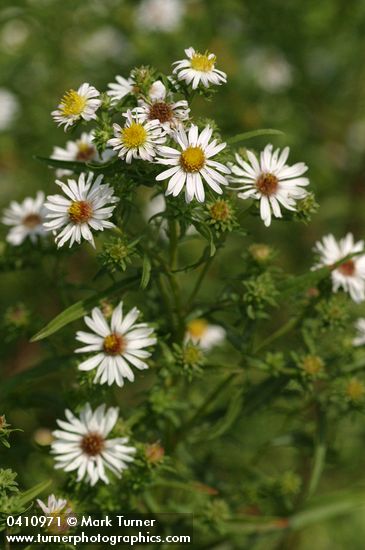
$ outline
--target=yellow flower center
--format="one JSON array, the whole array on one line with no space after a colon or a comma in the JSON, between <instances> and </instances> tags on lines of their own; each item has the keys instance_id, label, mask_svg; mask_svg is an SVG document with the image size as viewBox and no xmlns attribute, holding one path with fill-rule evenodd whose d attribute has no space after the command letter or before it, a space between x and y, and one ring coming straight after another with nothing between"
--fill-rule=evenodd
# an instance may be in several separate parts
<instances>
[{"instance_id":1,"label":"yellow flower center","mask_svg":"<svg viewBox=\"0 0 365 550\"><path fill-rule=\"evenodd\" d=\"M191 321L190 321L187 326L189 334L195 339L199 339L204 336L208 327L208 324L206 320L202 319L195 319Z\"/></svg>"},{"instance_id":2,"label":"yellow flower center","mask_svg":"<svg viewBox=\"0 0 365 550\"><path fill-rule=\"evenodd\" d=\"M76 224L86 223L92 216L93 212L92 207L89 202L85 201L76 201L71 204L68 210L69 220Z\"/></svg>"},{"instance_id":3,"label":"yellow flower center","mask_svg":"<svg viewBox=\"0 0 365 550\"><path fill-rule=\"evenodd\" d=\"M81 448L84 453L90 456L94 456L98 455L103 451L104 447L104 439L98 432L92 432L85 435L82 439L80 445Z\"/></svg>"},{"instance_id":4,"label":"yellow flower center","mask_svg":"<svg viewBox=\"0 0 365 550\"><path fill-rule=\"evenodd\" d=\"M60 110L64 116L73 116L80 115L84 109L86 102L86 98L82 97L76 91L72 89L66 92L61 100L60 105Z\"/></svg>"},{"instance_id":5,"label":"yellow flower center","mask_svg":"<svg viewBox=\"0 0 365 550\"><path fill-rule=\"evenodd\" d=\"M198 365L202 362L203 358L204 358L203 353L200 348L195 345L188 343L183 352L183 360L186 365L191 366L193 367Z\"/></svg>"},{"instance_id":6,"label":"yellow flower center","mask_svg":"<svg viewBox=\"0 0 365 550\"><path fill-rule=\"evenodd\" d=\"M76 156L76 160L79 161L83 161L85 162L94 158L96 152L95 148L91 145L86 143L80 142L78 145L78 151Z\"/></svg>"},{"instance_id":7,"label":"yellow flower center","mask_svg":"<svg viewBox=\"0 0 365 550\"><path fill-rule=\"evenodd\" d=\"M262 195L269 196L273 194L277 191L279 181L277 177L270 173L262 173L259 177L256 182L256 186Z\"/></svg>"},{"instance_id":8,"label":"yellow flower center","mask_svg":"<svg viewBox=\"0 0 365 550\"><path fill-rule=\"evenodd\" d=\"M191 59L191 68L198 71L205 72L209 72L213 69L216 59L215 55L210 58L209 59L208 54L205 54L195 53Z\"/></svg>"},{"instance_id":9,"label":"yellow flower center","mask_svg":"<svg viewBox=\"0 0 365 550\"><path fill-rule=\"evenodd\" d=\"M109 355L113 355L113 356L122 354L125 349L125 342L121 334L113 333L105 337L103 345L104 352Z\"/></svg>"},{"instance_id":10,"label":"yellow flower center","mask_svg":"<svg viewBox=\"0 0 365 550\"><path fill-rule=\"evenodd\" d=\"M194 147L190 146L181 153L180 162L181 166L185 172L197 172L201 170L204 166L205 162L205 156L203 150L198 146Z\"/></svg>"},{"instance_id":11,"label":"yellow flower center","mask_svg":"<svg viewBox=\"0 0 365 550\"><path fill-rule=\"evenodd\" d=\"M231 216L231 211L229 206L224 199L220 199L210 206L210 214L213 220L217 221L221 221L223 222L228 220Z\"/></svg>"},{"instance_id":12,"label":"yellow flower center","mask_svg":"<svg viewBox=\"0 0 365 550\"><path fill-rule=\"evenodd\" d=\"M125 127L122 131L121 140L125 146L129 149L136 148L142 145L146 142L147 133L144 127L140 124L136 123L132 123L129 127Z\"/></svg>"},{"instance_id":13,"label":"yellow flower center","mask_svg":"<svg viewBox=\"0 0 365 550\"><path fill-rule=\"evenodd\" d=\"M365 387L363 383L359 380L355 378L352 378L347 385L346 389L346 393L349 398L353 401L357 401L361 400L364 396L365 392Z\"/></svg>"},{"instance_id":14,"label":"yellow flower center","mask_svg":"<svg viewBox=\"0 0 365 550\"><path fill-rule=\"evenodd\" d=\"M306 373L310 375L315 375L321 372L324 368L324 363L320 357L311 355L307 355L303 360L302 359L301 366Z\"/></svg>"},{"instance_id":15,"label":"yellow flower center","mask_svg":"<svg viewBox=\"0 0 365 550\"><path fill-rule=\"evenodd\" d=\"M30 229L32 229L34 228L41 223L41 219L39 215L37 214L28 214L23 220L22 224Z\"/></svg>"},{"instance_id":16,"label":"yellow flower center","mask_svg":"<svg viewBox=\"0 0 365 550\"><path fill-rule=\"evenodd\" d=\"M249 251L252 255L256 261L263 261L267 260L270 256L271 252L271 248L267 245L263 244L254 244L249 247Z\"/></svg>"}]
</instances>

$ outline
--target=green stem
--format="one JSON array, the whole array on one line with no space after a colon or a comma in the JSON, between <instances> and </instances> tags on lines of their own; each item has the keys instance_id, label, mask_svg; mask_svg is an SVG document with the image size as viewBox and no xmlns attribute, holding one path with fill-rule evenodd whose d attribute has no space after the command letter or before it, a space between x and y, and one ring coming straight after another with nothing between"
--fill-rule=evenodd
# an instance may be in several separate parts
<instances>
[{"instance_id":1,"label":"green stem","mask_svg":"<svg viewBox=\"0 0 365 550\"><path fill-rule=\"evenodd\" d=\"M287 333L295 327L299 320L299 316L291 319L287 322L265 339L261 341L259 345L255 347L254 352L255 353L267 346L273 342Z\"/></svg>"},{"instance_id":2,"label":"green stem","mask_svg":"<svg viewBox=\"0 0 365 550\"><path fill-rule=\"evenodd\" d=\"M4 541L5 543L4 550L10 550L10 543L6 536L8 532L8 529L5 529L4 534Z\"/></svg>"},{"instance_id":3,"label":"green stem","mask_svg":"<svg viewBox=\"0 0 365 550\"><path fill-rule=\"evenodd\" d=\"M178 257L178 221L175 219L169 219L169 225L170 245L169 249L170 261L170 270L173 271L177 269Z\"/></svg>"},{"instance_id":4,"label":"green stem","mask_svg":"<svg viewBox=\"0 0 365 550\"><path fill-rule=\"evenodd\" d=\"M185 425L181 426L172 446L174 448L196 422L206 411L212 403L216 400L219 395L229 384L238 374L234 373L229 375L222 381L217 385L215 389L211 392L200 406L196 411L194 415L187 421Z\"/></svg>"},{"instance_id":5,"label":"green stem","mask_svg":"<svg viewBox=\"0 0 365 550\"><path fill-rule=\"evenodd\" d=\"M322 474L325 465L326 449L326 419L323 411L319 410L318 415L319 415L318 424L318 433L317 440L314 453L312 471L308 486L306 498L310 498L314 494L316 490Z\"/></svg>"},{"instance_id":6,"label":"green stem","mask_svg":"<svg viewBox=\"0 0 365 550\"><path fill-rule=\"evenodd\" d=\"M198 277L195 284L187 303L187 311L189 311L190 310L197 295L203 282L206 275L211 265L214 258L214 255L207 260Z\"/></svg>"},{"instance_id":7,"label":"green stem","mask_svg":"<svg viewBox=\"0 0 365 550\"><path fill-rule=\"evenodd\" d=\"M156 279L157 284L161 297L165 307L165 310L170 320L171 325L174 326L175 324L173 314L173 308L171 303L169 294L167 291L165 283L163 276L160 273Z\"/></svg>"}]
</instances>

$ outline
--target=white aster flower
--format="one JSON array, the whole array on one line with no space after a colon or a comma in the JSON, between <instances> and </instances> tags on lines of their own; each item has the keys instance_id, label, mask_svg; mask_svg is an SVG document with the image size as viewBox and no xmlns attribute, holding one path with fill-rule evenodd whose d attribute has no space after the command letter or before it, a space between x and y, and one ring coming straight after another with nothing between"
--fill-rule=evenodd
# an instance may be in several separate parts
<instances>
[{"instance_id":1,"label":"white aster flower","mask_svg":"<svg viewBox=\"0 0 365 550\"><path fill-rule=\"evenodd\" d=\"M117 29L110 25L104 25L87 34L80 34L75 46L75 51L84 64L94 66L99 63L105 63L110 59L119 63L122 56L125 64L130 59L131 53L131 47L129 42L125 36ZM92 57L90 54L92 51Z\"/></svg>"},{"instance_id":2,"label":"white aster flower","mask_svg":"<svg viewBox=\"0 0 365 550\"><path fill-rule=\"evenodd\" d=\"M143 117L136 110L129 110L122 115L126 117L126 122L123 128L117 124L113 124L114 133L115 137L108 140L108 144L117 152L119 157L126 160L127 163L131 163L133 159L141 159L149 162L153 161L158 147L166 141L166 135L158 120L147 120Z\"/></svg>"},{"instance_id":3,"label":"white aster flower","mask_svg":"<svg viewBox=\"0 0 365 550\"><path fill-rule=\"evenodd\" d=\"M47 504L37 498L37 503L40 508L45 516L54 518L52 522L47 527L48 531L56 533L65 532L69 530L69 525L67 521L69 517L75 517L72 509L69 503L66 499L61 498L57 499L54 494L48 496Z\"/></svg>"},{"instance_id":4,"label":"white aster flower","mask_svg":"<svg viewBox=\"0 0 365 550\"><path fill-rule=\"evenodd\" d=\"M361 346L365 344L365 318L360 318L355 322L355 327L357 331L357 335L353 340L353 342L352 342L354 346Z\"/></svg>"},{"instance_id":5,"label":"white aster flower","mask_svg":"<svg viewBox=\"0 0 365 550\"><path fill-rule=\"evenodd\" d=\"M218 325L210 324L204 319L199 318L191 320L187 325L185 337L186 342L190 341L207 351L220 344L224 341L226 333L223 327Z\"/></svg>"},{"instance_id":6,"label":"white aster flower","mask_svg":"<svg viewBox=\"0 0 365 550\"><path fill-rule=\"evenodd\" d=\"M81 173L77 182L73 179L69 179L67 184L59 180L55 180L66 196L58 195L49 195L45 205L49 212L46 217L52 220L43 224L46 229L58 233L55 240L59 248L70 239L70 248L75 242L80 243L82 238L88 241L95 247L93 236L91 230L102 231L106 228L116 227L113 223L108 221L119 199L114 196L113 188L107 184L101 184L104 175L98 175L93 183L93 172L86 175Z\"/></svg>"},{"instance_id":7,"label":"white aster flower","mask_svg":"<svg viewBox=\"0 0 365 550\"><path fill-rule=\"evenodd\" d=\"M43 225L46 215L46 210L44 206L44 193L39 190L35 199L27 197L21 204L15 201L11 201L9 208L5 209L2 221L5 225L12 226L6 238L9 243L15 246L21 245L28 236L33 244L36 242L38 237L44 235L45 231Z\"/></svg>"},{"instance_id":8,"label":"white aster flower","mask_svg":"<svg viewBox=\"0 0 365 550\"><path fill-rule=\"evenodd\" d=\"M254 78L259 86L264 90L270 93L274 93L282 91L291 85L293 80L293 72L292 67L281 52L273 51L262 49L256 49L246 56L244 64L249 75Z\"/></svg>"},{"instance_id":9,"label":"white aster flower","mask_svg":"<svg viewBox=\"0 0 365 550\"><path fill-rule=\"evenodd\" d=\"M185 184L185 194L186 202L191 202L195 196L199 202L204 202L205 192L202 177L210 188L218 194L222 194L221 185L227 185L228 181L223 174L229 174L230 170L224 165L211 159L226 147L226 143L218 144L216 139L211 140L213 130L208 126L199 134L197 125L192 125L188 133L180 126L172 135L181 149L162 146L158 149L163 158L157 158L156 162L173 167L162 172L155 179L159 181L169 179L166 195L178 196Z\"/></svg>"},{"instance_id":10,"label":"white aster flower","mask_svg":"<svg viewBox=\"0 0 365 550\"><path fill-rule=\"evenodd\" d=\"M311 270L315 270L325 266L330 267L352 254L358 253L364 251L364 255L358 255L346 260L331 272L332 284L333 291L336 292L341 288L350 294L351 298L356 302L360 302L365 300L365 260L364 241L354 242L353 234L349 233L344 238L337 242L333 235L329 234L316 243L314 250L319 256L319 261Z\"/></svg>"},{"instance_id":11,"label":"white aster flower","mask_svg":"<svg viewBox=\"0 0 365 550\"><path fill-rule=\"evenodd\" d=\"M141 121L146 122L144 121L158 120L162 127L167 132L171 132L171 130L175 129L189 118L190 109L186 100L174 102L168 94L165 86L160 80L153 83L149 92L149 96L148 101L139 100L139 105L135 110L139 115Z\"/></svg>"},{"instance_id":12,"label":"white aster flower","mask_svg":"<svg viewBox=\"0 0 365 550\"><path fill-rule=\"evenodd\" d=\"M119 478L121 477L121 472L128 467L128 463L134 461L132 456L137 449L126 445L129 438L122 438L106 439L118 420L119 408L107 408L104 404L100 406L93 412L88 402L80 412L80 416L76 417L69 409L64 412L68 421L56 420L61 429L53 432L55 440L52 444L51 451L55 456L56 463L55 468L69 472L77 470L77 481L85 480L93 486L100 480L108 484L109 480L104 470L109 470Z\"/></svg>"},{"instance_id":13,"label":"white aster flower","mask_svg":"<svg viewBox=\"0 0 365 550\"><path fill-rule=\"evenodd\" d=\"M206 87L208 87L212 84L219 85L227 82L227 75L222 71L215 68L216 56L212 53L208 53L202 54L193 50L195 49L191 47L185 50L188 59L186 59L174 62L175 67L173 71L177 76L178 80L184 80L188 85L192 83L192 88L195 89L199 86L200 82Z\"/></svg>"},{"instance_id":14,"label":"white aster flower","mask_svg":"<svg viewBox=\"0 0 365 550\"><path fill-rule=\"evenodd\" d=\"M78 331L75 339L87 345L77 349L75 353L94 353L91 357L80 364L78 368L87 371L97 368L94 383L106 384L110 385L115 382L119 387L123 386L125 378L132 382L134 381L134 374L130 366L131 365L140 370L148 369L148 365L145 361L151 354L146 348L156 343L156 338L152 335L154 330L145 323L135 323L140 313L136 307L123 316L123 303L121 302L114 310L109 324L99 308L94 308L90 316L84 317L84 322L94 333Z\"/></svg>"},{"instance_id":15,"label":"white aster flower","mask_svg":"<svg viewBox=\"0 0 365 550\"><path fill-rule=\"evenodd\" d=\"M106 92L112 99L112 104L114 104L122 99L126 96L134 91L136 85L134 80L130 77L126 79L118 74L115 78L116 78L116 82L111 83L107 84L110 89Z\"/></svg>"},{"instance_id":16,"label":"white aster flower","mask_svg":"<svg viewBox=\"0 0 365 550\"><path fill-rule=\"evenodd\" d=\"M95 114L101 103L99 90L87 83L83 83L77 91L71 89L64 94L57 109L51 113L55 121L60 125L65 125L65 130L70 126L71 126L81 118L87 121L97 118Z\"/></svg>"},{"instance_id":17,"label":"white aster flower","mask_svg":"<svg viewBox=\"0 0 365 550\"><path fill-rule=\"evenodd\" d=\"M109 150L104 151L102 155L100 156L93 141L94 137L94 132L83 132L80 137L74 141L69 140L64 148L57 146L54 147L52 154L50 158L57 160L72 162L95 162L106 161L112 156L113 152ZM62 177L66 175L72 175L73 171L65 169L57 169L56 172L57 177Z\"/></svg>"},{"instance_id":18,"label":"white aster flower","mask_svg":"<svg viewBox=\"0 0 365 550\"><path fill-rule=\"evenodd\" d=\"M179 26L185 10L185 7L182 0L143 0L138 7L137 16L137 24L141 27L153 31L172 32Z\"/></svg>"},{"instance_id":19,"label":"white aster flower","mask_svg":"<svg viewBox=\"0 0 365 550\"><path fill-rule=\"evenodd\" d=\"M249 162L244 161L237 153L236 158L237 164L231 166L232 174L230 181L244 184L243 186L235 189L235 191L244 191L237 194L240 199L255 199L260 201L260 214L265 226L270 226L272 214L276 217L282 217L280 205L287 209L295 211L296 200L304 198L308 193L303 187L309 185L309 179L301 176L309 169L302 161L289 167L286 163L289 153L289 147L284 148L280 154L280 149L273 150L273 146L269 143L261 153L259 161L251 151L247 151Z\"/></svg>"}]
</instances>

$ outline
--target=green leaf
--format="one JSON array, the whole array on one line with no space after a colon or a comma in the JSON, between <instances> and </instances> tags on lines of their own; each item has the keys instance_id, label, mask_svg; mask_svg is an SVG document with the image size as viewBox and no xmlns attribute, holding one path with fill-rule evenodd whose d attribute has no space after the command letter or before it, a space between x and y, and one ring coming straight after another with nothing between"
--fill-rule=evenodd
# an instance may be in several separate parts
<instances>
[{"instance_id":1,"label":"green leaf","mask_svg":"<svg viewBox=\"0 0 365 550\"><path fill-rule=\"evenodd\" d=\"M221 436L229 429L238 417L242 410L243 398L243 390L244 389L240 388L234 392L229 403L225 416L214 426L213 430L208 433L207 439L211 440Z\"/></svg>"},{"instance_id":2,"label":"green leaf","mask_svg":"<svg viewBox=\"0 0 365 550\"><path fill-rule=\"evenodd\" d=\"M251 131L236 135L226 140L228 144L233 144L245 141L253 138L262 136L279 135L285 135L283 131L272 129L261 129L259 130Z\"/></svg>"},{"instance_id":3,"label":"green leaf","mask_svg":"<svg viewBox=\"0 0 365 550\"><path fill-rule=\"evenodd\" d=\"M309 287L317 285L320 281L329 276L332 271L339 266L357 256L363 252L355 252L339 260L331 266L326 266L306 273L302 275L292 277L288 279L283 283L281 291L281 297L285 297L289 294L294 291L306 291Z\"/></svg>"},{"instance_id":4,"label":"green leaf","mask_svg":"<svg viewBox=\"0 0 365 550\"><path fill-rule=\"evenodd\" d=\"M140 286L144 290L148 285L150 279L151 273L151 267L152 269L151 263L149 258L145 253L143 260L142 274Z\"/></svg>"},{"instance_id":5,"label":"green leaf","mask_svg":"<svg viewBox=\"0 0 365 550\"><path fill-rule=\"evenodd\" d=\"M310 271L302 275L291 277L284 282L282 286L281 293L281 297L285 297L294 291L306 291L309 287L316 286L321 280L325 278L330 274L331 270L329 267L324 267L314 271Z\"/></svg>"},{"instance_id":6,"label":"green leaf","mask_svg":"<svg viewBox=\"0 0 365 550\"><path fill-rule=\"evenodd\" d=\"M25 492L22 493L18 500L20 505L24 506L45 490L52 483L51 480L49 480L41 482Z\"/></svg>"},{"instance_id":7,"label":"green leaf","mask_svg":"<svg viewBox=\"0 0 365 550\"><path fill-rule=\"evenodd\" d=\"M289 527L296 529L301 529L311 524L330 519L339 515L351 513L354 509L365 506L365 492L360 492L344 493L336 493L317 500L314 505L301 511L289 518Z\"/></svg>"},{"instance_id":8,"label":"green leaf","mask_svg":"<svg viewBox=\"0 0 365 550\"><path fill-rule=\"evenodd\" d=\"M93 307L102 299L107 296L110 296L128 288L132 284L139 280L140 275L127 278L109 287L103 291L99 292L88 298L77 302L66 309L58 315L36 334L31 338L31 342L39 341L47 337L56 332L68 324L80 318L88 313L92 307Z\"/></svg>"},{"instance_id":9,"label":"green leaf","mask_svg":"<svg viewBox=\"0 0 365 550\"><path fill-rule=\"evenodd\" d=\"M46 164L50 167L66 169L71 171L75 173L79 173L87 171L106 173L114 171L115 166L119 160L115 159L106 163L89 163L74 161L67 161L50 158L36 155L34 158Z\"/></svg>"}]
</instances>

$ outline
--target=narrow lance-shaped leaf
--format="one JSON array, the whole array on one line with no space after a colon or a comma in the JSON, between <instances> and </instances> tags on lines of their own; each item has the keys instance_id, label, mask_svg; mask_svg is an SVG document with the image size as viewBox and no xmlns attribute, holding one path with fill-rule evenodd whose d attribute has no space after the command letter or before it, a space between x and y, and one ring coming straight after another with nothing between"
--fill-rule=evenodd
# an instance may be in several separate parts
<instances>
[{"instance_id":1,"label":"narrow lance-shaped leaf","mask_svg":"<svg viewBox=\"0 0 365 550\"><path fill-rule=\"evenodd\" d=\"M48 488L51 483L51 480L48 480L41 482L30 489L22 493L20 497L19 498L19 502L21 506L25 506L28 502L32 501L32 500L46 489Z\"/></svg>"},{"instance_id":2,"label":"narrow lance-shaped leaf","mask_svg":"<svg viewBox=\"0 0 365 550\"><path fill-rule=\"evenodd\" d=\"M88 171L106 173L113 171L118 161L115 159L106 163L88 163L76 161L68 161L62 160L46 157L38 156L33 157L50 167L66 169L72 172L77 173Z\"/></svg>"},{"instance_id":3,"label":"narrow lance-shaped leaf","mask_svg":"<svg viewBox=\"0 0 365 550\"><path fill-rule=\"evenodd\" d=\"M151 268L152 268L150 260L146 254L145 254L143 259L142 276L140 286L144 290L148 285L150 279L151 273Z\"/></svg>"},{"instance_id":4,"label":"narrow lance-shaped leaf","mask_svg":"<svg viewBox=\"0 0 365 550\"><path fill-rule=\"evenodd\" d=\"M244 389L240 388L234 392L230 400L226 413L223 418L219 421L207 435L207 439L211 440L221 436L229 429L238 417L242 410L243 398L243 390Z\"/></svg>"},{"instance_id":5,"label":"narrow lance-shaped leaf","mask_svg":"<svg viewBox=\"0 0 365 550\"><path fill-rule=\"evenodd\" d=\"M39 341L47 337L56 332L68 324L80 318L88 313L92 307L96 305L103 297L113 295L128 288L132 284L139 280L140 274L132 277L127 278L88 298L77 302L66 309L58 315L36 334L32 337L31 342Z\"/></svg>"},{"instance_id":6,"label":"narrow lance-shaped leaf","mask_svg":"<svg viewBox=\"0 0 365 550\"><path fill-rule=\"evenodd\" d=\"M280 131L281 130L269 129L260 129L239 134L230 138L226 140L228 144L235 144L241 142L246 141L253 138L263 136L280 135L284 135L284 132Z\"/></svg>"}]
</instances>

